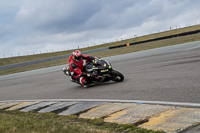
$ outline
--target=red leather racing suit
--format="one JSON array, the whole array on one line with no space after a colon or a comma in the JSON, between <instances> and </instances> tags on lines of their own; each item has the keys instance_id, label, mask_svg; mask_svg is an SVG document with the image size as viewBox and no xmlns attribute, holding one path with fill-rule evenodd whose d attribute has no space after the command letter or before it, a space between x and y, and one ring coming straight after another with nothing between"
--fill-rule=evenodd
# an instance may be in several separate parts
<instances>
[{"instance_id":1,"label":"red leather racing suit","mask_svg":"<svg viewBox=\"0 0 200 133\"><path fill-rule=\"evenodd\" d=\"M79 62L77 62L74 60L73 60L72 56L69 56L69 60L70 72L74 72L72 76L73 78L79 81L82 85L86 85L87 83L85 76L86 78L86 74L82 72L83 68L83 60L86 60L86 63L90 61L95 59L94 57L87 55L83 55L82 53L82 57Z\"/></svg>"}]
</instances>

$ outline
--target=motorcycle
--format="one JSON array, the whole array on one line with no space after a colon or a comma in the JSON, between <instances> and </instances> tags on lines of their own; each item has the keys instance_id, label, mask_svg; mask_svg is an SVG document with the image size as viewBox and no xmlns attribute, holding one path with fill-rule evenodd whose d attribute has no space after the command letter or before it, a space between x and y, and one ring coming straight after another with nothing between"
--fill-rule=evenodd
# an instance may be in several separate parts
<instances>
[{"instance_id":1,"label":"motorcycle","mask_svg":"<svg viewBox=\"0 0 200 133\"><path fill-rule=\"evenodd\" d=\"M92 73L93 77L86 77L86 81L88 82L88 85L102 83L112 81L118 82L122 82L124 79L124 75L118 71L113 69L111 64L105 60L100 58L96 58L96 59L85 64L84 67L83 72ZM77 80L73 79L73 73L70 72L70 68L68 65L65 70L65 74L72 77L72 80L70 81L80 84Z\"/></svg>"}]
</instances>

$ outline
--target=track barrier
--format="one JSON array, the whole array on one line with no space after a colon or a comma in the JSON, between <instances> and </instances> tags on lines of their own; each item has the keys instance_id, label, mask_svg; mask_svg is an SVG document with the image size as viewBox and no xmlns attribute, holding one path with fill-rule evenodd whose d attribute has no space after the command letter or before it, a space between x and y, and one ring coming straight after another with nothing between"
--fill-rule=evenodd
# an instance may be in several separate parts
<instances>
[{"instance_id":1,"label":"track barrier","mask_svg":"<svg viewBox=\"0 0 200 133\"><path fill-rule=\"evenodd\" d=\"M166 36L152 39L141 41L130 43L120 45L109 47L109 49L111 49L123 47L134 45L144 43L155 41L161 40L168 39L176 37L184 36L189 35L200 33L200 30L194 30L196 31L191 31L178 34Z\"/></svg>"}]
</instances>

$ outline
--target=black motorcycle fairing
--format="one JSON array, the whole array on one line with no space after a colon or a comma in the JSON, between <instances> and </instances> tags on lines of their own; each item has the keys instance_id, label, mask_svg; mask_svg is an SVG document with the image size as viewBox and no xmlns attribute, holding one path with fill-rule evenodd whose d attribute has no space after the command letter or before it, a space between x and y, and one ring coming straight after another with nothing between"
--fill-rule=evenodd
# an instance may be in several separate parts
<instances>
[{"instance_id":1,"label":"black motorcycle fairing","mask_svg":"<svg viewBox=\"0 0 200 133\"><path fill-rule=\"evenodd\" d=\"M96 75L93 77L87 77L86 80L90 82L104 82L109 81L111 80L110 76L110 72L112 69L111 64L106 61L102 59L96 58L98 59L96 59L93 61L88 62L85 66L84 64L84 70L83 70L84 72L93 73L93 75Z\"/></svg>"},{"instance_id":2,"label":"black motorcycle fairing","mask_svg":"<svg viewBox=\"0 0 200 133\"><path fill-rule=\"evenodd\" d=\"M93 62L91 61L89 62L82 67L84 68L83 71L85 71L89 72L93 71Z\"/></svg>"},{"instance_id":3,"label":"black motorcycle fairing","mask_svg":"<svg viewBox=\"0 0 200 133\"><path fill-rule=\"evenodd\" d=\"M93 61L88 62L85 66L84 64L84 67L85 71L91 71L96 69L100 70L109 69L109 66L111 66L107 61L100 59L96 59Z\"/></svg>"}]
</instances>

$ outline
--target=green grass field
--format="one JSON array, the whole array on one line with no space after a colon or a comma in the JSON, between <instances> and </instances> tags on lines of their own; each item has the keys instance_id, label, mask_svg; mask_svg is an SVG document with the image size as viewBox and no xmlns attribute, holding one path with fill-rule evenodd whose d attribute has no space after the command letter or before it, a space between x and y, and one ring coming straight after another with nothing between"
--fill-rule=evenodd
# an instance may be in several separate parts
<instances>
[{"instance_id":1,"label":"green grass field","mask_svg":"<svg viewBox=\"0 0 200 133\"><path fill-rule=\"evenodd\" d=\"M137 127L132 124L127 125L127 124L122 125L118 124L110 123L104 123L102 119L101 118L97 119L90 120L88 119L81 119L77 117L79 116L74 115L64 116L60 116L56 114L52 113L44 113L38 114L40 113L29 112L25 113L17 111L8 111L0 110L0 133L130 133L162 133L162 132L143 129Z\"/></svg>"}]
</instances>

